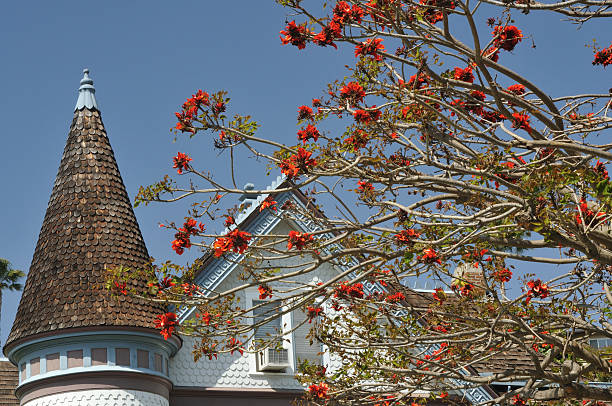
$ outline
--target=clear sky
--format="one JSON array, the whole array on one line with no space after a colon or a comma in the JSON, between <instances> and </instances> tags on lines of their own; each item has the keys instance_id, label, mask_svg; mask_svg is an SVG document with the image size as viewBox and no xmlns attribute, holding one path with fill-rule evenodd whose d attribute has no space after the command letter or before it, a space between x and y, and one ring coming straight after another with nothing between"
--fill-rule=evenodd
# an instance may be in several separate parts
<instances>
[{"instance_id":1,"label":"clear sky","mask_svg":"<svg viewBox=\"0 0 612 406\"><path fill-rule=\"evenodd\" d=\"M327 83L344 75L343 65L353 63L352 50L336 51L331 48L310 47L299 52L295 47L281 46L278 35L287 18L285 10L271 1L120 1L88 2L64 0L59 2L29 1L3 2L0 14L0 158L0 181L2 197L0 201L0 256L9 259L15 267L25 270L29 267L71 121L82 69L88 66L95 84L98 104L129 195L133 199L140 185L151 183L171 172L171 158L179 151L188 151L203 166L223 177L228 167L206 138L189 142L181 138L175 144L169 129L175 124L174 113L184 100L199 88L210 90L227 89L232 97L231 111L251 114L262 123L261 135L295 144L297 107L322 94ZM591 67L592 51L583 46L595 38L606 47L612 38L612 28L599 22L579 29L568 23L558 27L559 17L545 18L539 13L518 17L524 34L533 36L537 48L533 49L529 38L515 51L510 65L516 70L529 75L545 90L555 95L577 92L605 92L612 84L610 71ZM138 206L136 213L150 254L158 259L177 258L170 248L171 235L157 226L167 219L180 221L184 214L178 206ZM19 298L18 293L4 292L0 339L4 343L11 327ZM246 171L239 176L239 183L253 182L259 187L268 184L264 169L250 159L239 163ZM185 253L180 261L192 260L197 253Z\"/></svg>"}]
</instances>

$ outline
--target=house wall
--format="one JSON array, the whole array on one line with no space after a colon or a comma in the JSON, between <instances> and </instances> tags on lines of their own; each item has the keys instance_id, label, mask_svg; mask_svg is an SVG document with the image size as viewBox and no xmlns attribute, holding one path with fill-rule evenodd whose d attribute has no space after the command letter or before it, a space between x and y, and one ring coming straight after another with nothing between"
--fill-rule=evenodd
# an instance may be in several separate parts
<instances>
[{"instance_id":1,"label":"house wall","mask_svg":"<svg viewBox=\"0 0 612 406\"><path fill-rule=\"evenodd\" d=\"M35 399L24 404L21 406L65 406L72 405L103 406L114 406L118 405L127 406L169 406L168 400L162 396L146 392L133 390L113 390L105 389L103 390L87 390L75 392L60 393Z\"/></svg>"},{"instance_id":2,"label":"house wall","mask_svg":"<svg viewBox=\"0 0 612 406\"><path fill-rule=\"evenodd\" d=\"M264 373L256 371L254 354L220 354L217 359L209 360L204 357L197 362L193 362L193 337L183 337L184 341L181 349L169 362L170 378L175 387L226 388L259 389L278 389L296 391L302 391L303 387L294 379L293 371L283 372L268 372ZM310 284L315 276L322 280L327 280L338 273L327 263L324 268L318 270L314 273L298 276L294 280ZM240 268L236 268L221 284L217 290L222 292L245 282L238 280ZM292 228L285 222L281 222L270 233L275 234L286 235ZM253 292L239 291L237 297L241 303L248 303L253 296ZM283 264L294 264L296 259L274 261L270 266L283 268ZM292 350L289 358L293 358ZM270 284L273 289L276 285Z\"/></svg>"}]
</instances>

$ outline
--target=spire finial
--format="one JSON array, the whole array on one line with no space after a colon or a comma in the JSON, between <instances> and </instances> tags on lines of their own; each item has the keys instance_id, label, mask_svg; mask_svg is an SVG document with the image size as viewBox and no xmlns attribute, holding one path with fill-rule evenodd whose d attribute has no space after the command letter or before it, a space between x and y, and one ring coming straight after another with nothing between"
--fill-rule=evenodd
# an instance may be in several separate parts
<instances>
[{"instance_id":1,"label":"spire finial","mask_svg":"<svg viewBox=\"0 0 612 406\"><path fill-rule=\"evenodd\" d=\"M98 109L97 103L95 97L95 89L93 85L93 80L89 76L89 69L85 68L83 71L83 77L80 82L79 93L75 110L80 110L84 108L91 109Z\"/></svg>"}]
</instances>

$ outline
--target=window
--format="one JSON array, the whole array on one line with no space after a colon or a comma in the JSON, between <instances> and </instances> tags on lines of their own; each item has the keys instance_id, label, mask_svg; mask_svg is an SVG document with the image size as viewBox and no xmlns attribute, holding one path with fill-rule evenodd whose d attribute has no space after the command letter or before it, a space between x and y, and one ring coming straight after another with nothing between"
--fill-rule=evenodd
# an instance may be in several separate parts
<instances>
[{"instance_id":1,"label":"window","mask_svg":"<svg viewBox=\"0 0 612 406\"><path fill-rule=\"evenodd\" d=\"M258 352L256 358L256 370L262 372L283 372L290 367L289 360L289 351L283 347L282 338L278 336L282 333L282 315L268 321L256 328L253 338L256 346L260 347L265 343L265 347ZM253 310L253 323L258 324L278 313L278 310L281 305L281 301L274 301L256 300L252 300Z\"/></svg>"},{"instance_id":2,"label":"window","mask_svg":"<svg viewBox=\"0 0 612 406\"><path fill-rule=\"evenodd\" d=\"M322 350L321 343L315 338L307 337L310 333L312 325L307 320L307 315L300 309L294 310L292 315L293 319L293 326L300 326L294 330L293 335L294 348L296 361L296 366L306 360L311 363L319 365L322 363L321 354Z\"/></svg>"},{"instance_id":3,"label":"window","mask_svg":"<svg viewBox=\"0 0 612 406\"><path fill-rule=\"evenodd\" d=\"M604 349L612 347L612 339L610 338L597 338L595 339L590 339L589 344L592 348L597 349Z\"/></svg>"}]
</instances>

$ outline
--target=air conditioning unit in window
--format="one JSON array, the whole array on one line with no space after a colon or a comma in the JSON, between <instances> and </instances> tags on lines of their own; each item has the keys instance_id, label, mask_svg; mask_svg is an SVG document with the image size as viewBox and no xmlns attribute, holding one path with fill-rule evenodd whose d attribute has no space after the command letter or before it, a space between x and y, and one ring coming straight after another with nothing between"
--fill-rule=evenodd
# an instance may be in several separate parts
<instances>
[{"instance_id":1,"label":"air conditioning unit in window","mask_svg":"<svg viewBox=\"0 0 612 406\"><path fill-rule=\"evenodd\" d=\"M281 371L289 367L288 350L286 349L281 349L267 348L259 352L258 367L258 371Z\"/></svg>"}]
</instances>

